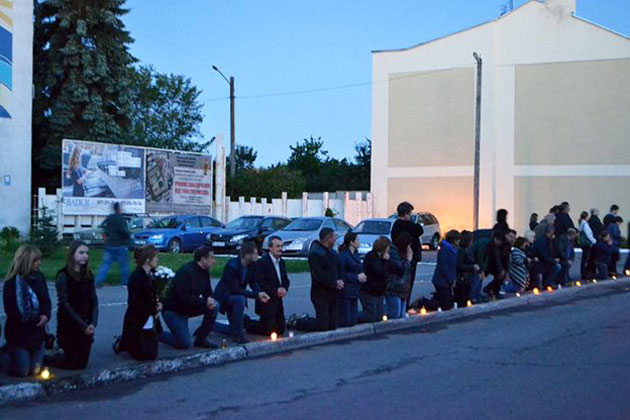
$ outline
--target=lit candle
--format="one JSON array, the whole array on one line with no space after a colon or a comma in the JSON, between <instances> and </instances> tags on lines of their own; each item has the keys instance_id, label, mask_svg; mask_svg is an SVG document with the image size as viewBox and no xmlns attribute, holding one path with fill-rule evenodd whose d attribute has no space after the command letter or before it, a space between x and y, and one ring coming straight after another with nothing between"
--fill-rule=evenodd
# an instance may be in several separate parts
<instances>
[{"instance_id":1,"label":"lit candle","mask_svg":"<svg viewBox=\"0 0 630 420\"><path fill-rule=\"evenodd\" d=\"M47 380L49 379L51 375L49 370L47 369L49 368L44 368L41 373L40 375L43 380Z\"/></svg>"},{"instance_id":2,"label":"lit candle","mask_svg":"<svg viewBox=\"0 0 630 420\"><path fill-rule=\"evenodd\" d=\"M540 294L540 290L538 288L534 288L533 290L533 294L535 295L539 295Z\"/></svg>"},{"instance_id":3,"label":"lit candle","mask_svg":"<svg viewBox=\"0 0 630 420\"><path fill-rule=\"evenodd\" d=\"M384 322L388 320L388 318L386 314L385 313L382 317L382 321Z\"/></svg>"},{"instance_id":4,"label":"lit candle","mask_svg":"<svg viewBox=\"0 0 630 420\"><path fill-rule=\"evenodd\" d=\"M422 307L420 311L421 316L422 315L426 315L427 313L426 309L424 308L426 307Z\"/></svg>"},{"instance_id":5,"label":"lit candle","mask_svg":"<svg viewBox=\"0 0 630 420\"><path fill-rule=\"evenodd\" d=\"M293 331L289 331L289 338L293 338L294 337L294 333Z\"/></svg>"},{"instance_id":6,"label":"lit candle","mask_svg":"<svg viewBox=\"0 0 630 420\"><path fill-rule=\"evenodd\" d=\"M278 336L276 332L272 332L270 337L272 341L276 341L278 338Z\"/></svg>"},{"instance_id":7,"label":"lit candle","mask_svg":"<svg viewBox=\"0 0 630 420\"><path fill-rule=\"evenodd\" d=\"M551 286L547 286L547 290L548 292L552 292L553 290L553 288Z\"/></svg>"},{"instance_id":8,"label":"lit candle","mask_svg":"<svg viewBox=\"0 0 630 420\"><path fill-rule=\"evenodd\" d=\"M630 277L630 269L626 269L628 270L625 270L625 275L628 277Z\"/></svg>"},{"instance_id":9,"label":"lit candle","mask_svg":"<svg viewBox=\"0 0 630 420\"><path fill-rule=\"evenodd\" d=\"M616 280L617 278L614 274L612 277L613 280Z\"/></svg>"},{"instance_id":10,"label":"lit candle","mask_svg":"<svg viewBox=\"0 0 630 420\"><path fill-rule=\"evenodd\" d=\"M521 295L521 294L517 292L516 295L516 297L519 297L520 299Z\"/></svg>"},{"instance_id":11,"label":"lit candle","mask_svg":"<svg viewBox=\"0 0 630 420\"><path fill-rule=\"evenodd\" d=\"M576 281L576 285L577 287L581 287L581 282L580 281Z\"/></svg>"},{"instance_id":12,"label":"lit candle","mask_svg":"<svg viewBox=\"0 0 630 420\"><path fill-rule=\"evenodd\" d=\"M593 279L593 283L597 283L597 279Z\"/></svg>"},{"instance_id":13,"label":"lit candle","mask_svg":"<svg viewBox=\"0 0 630 420\"><path fill-rule=\"evenodd\" d=\"M467 304L466 306L468 307L472 307L473 305L471 300L469 300L468 299Z\"/></svg>"},{"instance_id":14,"label":"lit candle","mask_svg":"<svg viewBox=\"0 0 630 420\"><path fill-rule=\"evenodd\" d=\"M440 307L438 307L438 312L442 312L442 308Z\"/></svg>"}]
</instances>

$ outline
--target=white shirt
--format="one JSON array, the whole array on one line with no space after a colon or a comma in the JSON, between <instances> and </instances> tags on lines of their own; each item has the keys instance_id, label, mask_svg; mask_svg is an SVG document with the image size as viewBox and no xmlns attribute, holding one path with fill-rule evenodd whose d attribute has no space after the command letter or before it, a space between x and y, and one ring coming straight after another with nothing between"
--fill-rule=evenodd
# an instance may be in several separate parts
<instances>
[{"instance_id":1,"label":"white shirt","mask_svg":"<svg viewBox=\"0 0 630 420\"><path fill-rule=\"evenodd\" d=\"M588 239L593 245L597 242L593 235L592 229L586 220L582 220L580 223L580 230L585 234Z\"/></svg>"},{"instance_id":2,"label":"white shirt","mask_svg":"<svg viewBox=\"0 0 630 420\"><path fill-rule=\"evenodd\" d=\"M279 283L282 288L282 279L280 267L279 262L280 264L280 258L276 259L273 255L269 254L277 274Z\"/></svg>"}]
</instances>

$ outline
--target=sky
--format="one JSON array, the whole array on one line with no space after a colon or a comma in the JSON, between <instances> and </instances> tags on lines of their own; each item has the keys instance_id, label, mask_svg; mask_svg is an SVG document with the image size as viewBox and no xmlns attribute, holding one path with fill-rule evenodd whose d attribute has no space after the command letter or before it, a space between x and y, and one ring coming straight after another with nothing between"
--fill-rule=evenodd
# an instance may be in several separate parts
<instances>
[{"instance_id":1,"label":"sky","mask_svg":"<svg viewBox=\"0 0 630 420\"><path fill-rule=\"evenodd\" d=\"M508 0L185 0L127 0L126 7L131 11L122 19L135 41L131 46L131 52L143 64L151 64L160 72L186 75L201 90L204 118L201 130L206 140L222 132L228 148L230 131L229 84L211 68L214 64L228 77L235 76L236 115L236 143L253 147L258 153L257 166L265 166L286 160L290 154L290 146L311 136L320 137L331 157L353 159L355 143L371 136L371 106L372 50L405 48L497 18ZM577 0L577 15L630 36L630 0ZM514 0L515 7L525 4L525 0Z\"/></svg>"}]
</instances>

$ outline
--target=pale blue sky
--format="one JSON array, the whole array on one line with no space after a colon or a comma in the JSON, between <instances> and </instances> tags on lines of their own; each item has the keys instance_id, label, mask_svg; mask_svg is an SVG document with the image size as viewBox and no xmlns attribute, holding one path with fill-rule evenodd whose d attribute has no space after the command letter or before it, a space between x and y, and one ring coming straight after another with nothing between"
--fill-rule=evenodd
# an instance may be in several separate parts
<instances>
[{"instance_id":1,"label":"pale blue sky","mask_svg":"<svg viewBox=\"0 0 630 420\"><path fill-rule=\"evenodd\" d=\"M353 157L355 143L371 135L371 51L407 47L497 18L506 0L244 0L128 0L127 7L132 11L123 19L135 40L130 51L144 63L154 65L158 71L186 75L201 89L205 119L201 130L207 140L220 131L229 142L229 99L229 91L228 84L210 67L215 64L227 76L234 75L236 90L236 143L252 146L258 151L257 164L265 166L286 159L290 154L289 146L311 135L323 137L325 147L333 157ZM630 0L577 0L577 15L630 35ZM237 98L261 94L290 92L363 83L351 88L304 94L253 98ZM527 1L515 0L515 7Z\"/></svg>"}]
</instances>

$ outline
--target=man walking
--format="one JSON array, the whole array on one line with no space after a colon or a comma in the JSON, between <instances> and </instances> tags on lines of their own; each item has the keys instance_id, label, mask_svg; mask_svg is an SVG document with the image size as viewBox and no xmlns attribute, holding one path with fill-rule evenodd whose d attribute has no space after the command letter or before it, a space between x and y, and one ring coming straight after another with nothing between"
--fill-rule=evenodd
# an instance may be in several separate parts
<instances>
[{"instance_id":1,"label":"man walking","mask_svg":"<svg viewBox=\"0 0 630 420\"><path fill-rule=\"evenodd\" d=\"M194 251L194 260L182 266L177 272L167 291L163 304L163 318L171 333L164 331L160 337L160 341L179 349L188 349L193 345L188 326L189 318L204 315L200 326L194 333L195 338L194 346L204 348L217 348L206 339L214 327L217 314L217 307L212 291L209 270L214 266L215 260L212 248L208 246L201 246Z\"/></svg>"},{"instance_id":2,"label":"man walking","mask_svg":"<svg viewBox=\"0 0 630 420\"><path fill-rule=\"evenodd\" d=\"M425 231L420 224L411 222L411 217L414 207L408 202L402 202L397 207L398 219L393 223L391 234L392 242L396 242L398 236L404 232L407 232L412 238L411 246L413 255L410 267L411 271L411 281L406 300L408 310L410 306L412 291L416 276L417 265L422 259L422 252L421 237Z\"/></svg>"},{"instance_id":3,"label":"man walking","mask_svg":"<svg viewBox=\"0 0 630 420\"><path fill-rule=\"evenodd\" d=\"M255 268L255 275L260 289L268 295L270 299L266 302L257 300L255 306L255 311L260 317L260 321L253 321L245 314L244 323L247 332L254 334L265 335L270 335L273 331L280 335L284 334L286 327L286 323L283 302L288 293L290 282L288 277L284 260L281 257L283 244L281 239L277 236L271 236L268 241L269 245L269 252L258 261Z\"/></svg>"},{"instance_id":4,"label":"man walking","mask_svg":"<svg viewBox=\"0 0 630 420\"><path fill-rule=\"evenodd\" d=\"M128 248L131 235L126 222L122 215L121 206L119 202L114 202L113 207L114 213L108 216L103 223L105 227L104 233L105 245L104 259L97 273L96 282L97 287L102 287L110 268L113 263L117 263L119 267L121 276L121 285L127 286L130 273L128 254Z\"/></svg>"}]
</instances>

